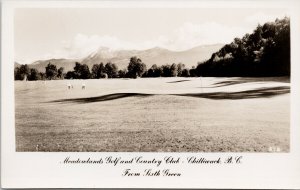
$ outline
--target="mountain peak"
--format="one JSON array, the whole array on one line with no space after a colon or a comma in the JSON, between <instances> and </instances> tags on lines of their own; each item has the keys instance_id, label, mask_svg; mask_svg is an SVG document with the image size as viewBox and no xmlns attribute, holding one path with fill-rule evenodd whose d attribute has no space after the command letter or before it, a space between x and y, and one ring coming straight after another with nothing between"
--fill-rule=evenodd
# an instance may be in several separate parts
<instances>
[{"instance_id":1,"label":"mountain peak","mask_svg":"<svg viewBox=\"0 0 300 190\"><path fill-rule=\"evenodd\" d=\"M100 46L97 50L91 53L88 57L90 58L99 57L99 56L104 59L109 59L114 57L116 52L116 50L110 49L112 48Z\"/></svg>"},{"instance_id":2,"label":"mountain peak","mask_svg":"<svg viewBox=\"0 0 300 190\"><path fill-rule=\"evenodd\" d=\"M157 46L154 47L149 49L158 50L165 50L167 49Z\"/></svg>"},{"instance_id":3,"label":"mountain peak","mask_svg":"<svg viewBox=\"0 0 300 190\"><path fill-rule=\"evenodd\" d=\"M217 45L199 46L195 47L191 49L182 51L174 51L170 50L157 46L149 49L143 50L125 50L120 49L118 50L106 47L100 47L95 51L91 53L87 56L81 59L57 59L43 60L37 61L30 65L34 68L38 68L39 71L44 71L47 64L51 61L51 63L57 65L57 67L64 67L66 72L72 70L73 70L76 60L82 64L87 64L91 68L95 64L111 62L116 64L120 70L127 67L130 59L130 57L136 56L140 58L147 66L149 68L154 64L159 66L165 64L179 63L183 63L190 68L195 65L199 62L206 60L210 58L212 54L219 50L223 45L219 44Z\"/></svg>"}]
</instances>

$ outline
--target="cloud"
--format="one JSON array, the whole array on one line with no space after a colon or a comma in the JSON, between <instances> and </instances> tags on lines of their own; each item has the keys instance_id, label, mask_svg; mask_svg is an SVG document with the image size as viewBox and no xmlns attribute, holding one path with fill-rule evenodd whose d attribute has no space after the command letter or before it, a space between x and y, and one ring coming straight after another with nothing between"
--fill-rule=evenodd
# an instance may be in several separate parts
<instances>
[{"instance_id":1,"label":"cloud","mask_svg":"<svg viewBox=\"0 0 300 190\"><path fill-rule=\"evenodd\" d=\"M249 15L249 16L245 18L245 21L253 26L253 25L256 26L259 24L261 24L261 25L267 22L271 22L275 21L276 18L280 19L286 16L289 16L286 14L267 14L262 12L258 12L258 13L251 15Z\"/></svg>"},{"instance_id":2,"label":"cloud","mask_svg":"<svg viewBox=\"0 0 300 190\"><path fill-rule=\"evenodd\" d=\"M169 39L165 41L162 45L163 46L169 49L176 50L183 50L195 47L201 45L221 43L228 43L232 41L235 37L239 37L243 36L246 32L250 32L248 28L226 26L215 22L208 22L206 23L200 24L186 23L176 30L171 35Z\"/></svg>"},{"instance_id":3,"label":"cloud","mask_svg":"<svg viewBox=\"0 0 300 190\"><path fill-rule=\"evenodd\" d=\"M278 17L282 18L284 15L280 16L267 14L261 12L247 17L246 16L244 25L234 26L230 26L215 22L209 22L198 24L187 22L167 35L161 35L156 38L134 43L131 41L121 39L116 36L106 35L101 36L95 35L78 34L70 41L63 41L59 49L43 56L42 59L59 58L82 58L96 51L101 47L107 47L112 50L126 49L131 50L133 49L138 50L147 49L155 47L161 47L175 51L183 51L200 45L204 45L220 43L230 43L236 37L241 37L244 35L253 31L258 23L264 23L268 21L273 21Z\"/></svg>"},{"instance_id":4,"label":"cloud","mask_svg":"<svg viewBox=\"0 0 300 190\"><path fill-rule=\"evenodd\" d=\"M89 36L82 34L77 34L74 39L70 42L64 42L64 50L68 55L68 57L74 57L79 58L91 53L96 50L101 46L102 47L109 47L112 49L117 49L121 48L122 43L117 37L111 36L105 35L107 36L99 36L95 35Z\"/></svg>"},{"instance_id":5,"label":"cloud","mask_svg":"<svg viewBox=\"0 0 300 190\"><path fill-rule=\"evenodd\" d=\"M124 49L135 49L139 50L152 48L157 46L165 48L176 51L180 51L192 48L196 46L209 44L222 43L227 43L231 42L237 36L241 37L249 30L241 27L231 27L220 24L214 22L210 22L201 24L195 24L188 22L172 32L168 35L161 35L154 39L148 40L143 41L135 43L128 41L122 40L115 36L111 36L107 35L103 36L93 35L90 36L82 34L77 34L74 39L68 42L62 42L62 46L61 50L55 52L51 55L49 54L45 57L58 56L68 58L80 58L85 56L95 51L100 47L107 47L113 50Z\"/></svg>"}]
</instances>

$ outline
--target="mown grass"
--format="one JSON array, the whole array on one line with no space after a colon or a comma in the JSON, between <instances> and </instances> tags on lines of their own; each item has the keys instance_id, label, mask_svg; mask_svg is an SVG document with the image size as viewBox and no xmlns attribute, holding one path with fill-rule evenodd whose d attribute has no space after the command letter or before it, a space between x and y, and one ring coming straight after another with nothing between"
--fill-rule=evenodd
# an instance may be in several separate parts
<instances>
[{"instance_id":1,"label":"mown grass","mask_svg":"<svg viewBox=\"0 0 300 190\"><path fill-rule=\"evenodd\" d=\"M245 78L174 78L139 79L124 80L120 79L96 80L85 80L86 90L81 89L82 80L64 81L57 81L15 82L15 89L16 151L59 151L70 152L74 151L129 152L268 152L271 147L279 147L280 151L288 152L290 135L289 106L289 85L287 78L253 78L249 79ZM238 98L231 98L221 93L230 94L243 94ZM264 97L264 93L257 93L257 89L267 89L268 95ZM234 80L238 82L224 86L217 86ZM75 89L68 90L67 85L70 81ZM253 97L248 94L254 91L256 93Z\"/></svg>"}]
</instances>

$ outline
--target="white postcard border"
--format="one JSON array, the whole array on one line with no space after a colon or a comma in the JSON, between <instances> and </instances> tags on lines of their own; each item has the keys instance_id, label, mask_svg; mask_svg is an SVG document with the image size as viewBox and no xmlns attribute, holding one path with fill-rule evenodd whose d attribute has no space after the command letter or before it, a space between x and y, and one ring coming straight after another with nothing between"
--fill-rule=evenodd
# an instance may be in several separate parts
<instances>
[{"instance_id":1,"label":"white postcard border","mask_svg":"<svg viewBox=\"0 0 300 190\"><path fill-rule=\"evenodd\" d=\"M237 1L180 1L72 1L4 1L2 5L2 31L1 68L1 183L3 188L28 188L39 187L56 188L60 187L77 188L107 187L114 188L124 187L131 188L139 187L148 188L277 188L300 188L300 119L299 114L300 100L300 53L300 5L298 1ZM291 102L290 153L285 153L100 153L90 152L77 153L15 152L14 106L14 86L13 69L14 57L13 12L15 8L28 7L118 7L188 7L208 7L213 8L244 7L255 8L259 7L272 8L286 8L290 10L291 24ZM238 165L183 165L177 166L163 165L162 167L169 168L175 171L181 171L182 177L124 177L120 175L127 166L95 165L80 164L68 165L62 164L65 158L69 156L74 158L78 157L82 159L112 156L120 156L125 159L137 156L142 156L146 158L163 158L167 156L179 156L184 159L192 155L208 158L243 156L243 163ZM133 164L130 168L139 168L144 166Z\"/></svg>"}]
</instances>

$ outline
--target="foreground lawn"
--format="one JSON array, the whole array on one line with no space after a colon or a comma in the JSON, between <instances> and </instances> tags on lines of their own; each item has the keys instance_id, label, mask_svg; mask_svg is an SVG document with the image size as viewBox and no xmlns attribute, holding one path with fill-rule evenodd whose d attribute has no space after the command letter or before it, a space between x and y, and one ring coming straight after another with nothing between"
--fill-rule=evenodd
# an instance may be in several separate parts
<instances>
[{"instance_id":1,"label":"foreground lawn","mask_svg":"<svg viewBox=\"0 0 300 190\"><path fill-rule=\"evenodd\" d=\"M288 78L280 77L276 78L175 78L83 80L41 81L27 82L15 81L15 89L16 151L74 151L129 152L268 152L273 147L279 148L281 152L289 152L290 130L289 112L290 104L290 84ZM75 87L70 90L66 89L69 82ZM86 90L81 89L82 82L86 84Z\"/></svg>"}]
</instances>

